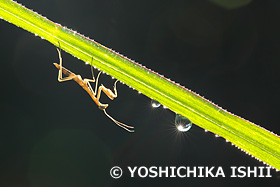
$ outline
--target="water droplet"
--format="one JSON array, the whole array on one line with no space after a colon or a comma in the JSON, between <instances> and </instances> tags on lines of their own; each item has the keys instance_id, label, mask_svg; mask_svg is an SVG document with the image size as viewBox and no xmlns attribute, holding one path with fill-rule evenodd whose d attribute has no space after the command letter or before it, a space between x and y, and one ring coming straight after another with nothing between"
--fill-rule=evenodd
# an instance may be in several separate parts
<instances>
[{"instance_id":1,"label":"water droplet","mask_svg":"<svg viewBox=\"0 0 280 187\"><path fill-rule=\"evenodd\" d=\"M151 104L153 108L157 108L161 106L161 104L157 101L153 99L151 100Z\"/></svg>"},{"instance_id":2,"label":"water droplet","mask_svg":"<svg viewBox=\"0 0 280 187\"><path fill-rule=\"evenodd\" d=\"M179 114L176 114L175 121L175 125L179 131L184 132L188 131L192 126L192 122L187 118Z\"/></svg>"}]
</instances>

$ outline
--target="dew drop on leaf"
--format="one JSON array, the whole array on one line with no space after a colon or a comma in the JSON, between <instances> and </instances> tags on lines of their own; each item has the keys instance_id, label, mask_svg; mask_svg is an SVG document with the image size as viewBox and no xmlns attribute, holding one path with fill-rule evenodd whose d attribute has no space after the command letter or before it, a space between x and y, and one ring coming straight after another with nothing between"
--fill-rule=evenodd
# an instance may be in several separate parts
<instances>
[{"instance_id":1,"label":"dew drop on leaf","mask_svg":"<svg viewBox=\"0 0 280 187\"><path fill-rule=\"evenodd\" d=\"M185 132L189 130L192 126L192 122L187 118L179 114L176 114L175 121L175 125L178 130L182 132Z\"/></svg>"},{"instance_id":2,"label":"dew drop on leaf","mask_svg":"<svg viewBox=\"0 0 280 187\"><path fill-rule=\"evenodd\" d=\"M157 101L153 99L151 100L151 104L153 108L157 108L161 106L161 104Z\"/></svg>"}]
</instances>

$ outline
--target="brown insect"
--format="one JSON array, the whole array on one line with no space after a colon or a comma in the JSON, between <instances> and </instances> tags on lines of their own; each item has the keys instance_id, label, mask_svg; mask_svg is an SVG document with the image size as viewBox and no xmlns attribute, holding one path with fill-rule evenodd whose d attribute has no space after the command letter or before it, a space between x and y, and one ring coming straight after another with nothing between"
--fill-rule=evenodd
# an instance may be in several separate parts
<instances>
[{"instance_id":1,"label":"brown insect","mask_svg":"<svg viewBox=\"0 0 280 187\"><path fill-rule=\"evenodd\" d=\"M67 81L69 80L73 80L79 84L90 96L94 102L95 102L99 109L103 111L107 117L111 119L115 124L122 128L123 128L129 132L134 132L134 130L130 130L134 128L135 127L129 126L127 125L118 121L113 118L108 114L107 115L106 108L110 105L106 104L103 104L99 101L100 97L102 91L112 100L116 98L117 97L117 93L116 84L118 80L114 83L114 92L107 88L101 84L101 87L100 85L97 92L98 82L98 80L101 73L100 71L96 79L94 78L92 66L91 65L91 70L93 79L82 79L82 77L73 73L67 69L62 66L61 48L57 48L57 52L58 50L60 64L58 65L57 63L53 63L59 71L58 74L58 81L61 82ZM94 92L91 86L90 82L95 82L95 90ZM62 73L67 76L63 78L62 77Z\"/></svg>"}]
</instances>

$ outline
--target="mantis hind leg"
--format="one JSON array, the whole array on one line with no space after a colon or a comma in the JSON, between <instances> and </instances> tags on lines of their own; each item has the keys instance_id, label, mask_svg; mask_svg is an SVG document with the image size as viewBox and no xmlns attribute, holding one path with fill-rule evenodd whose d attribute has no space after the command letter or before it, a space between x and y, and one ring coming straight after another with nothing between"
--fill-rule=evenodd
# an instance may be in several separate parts
<instances>
[{"instance_id":1,"label":"mantis hind leg","mask_svg":"<svg viewBox=\"0 0 280 187\"><path fill-rule=\"evenodd\" d=\"M62 82L66 81L71 80L79 76L80 75L77 75L73 74L73 73L68 76L63 78L62 75L63 74L62 71L63 66L62 65L61 49L61 48L58 49L57 47L57 49L59 57L59 62L60 60L59 65L58 80L60 82ZM60 42L59 45L60 46Z\"/></svg>"}]
</instances>

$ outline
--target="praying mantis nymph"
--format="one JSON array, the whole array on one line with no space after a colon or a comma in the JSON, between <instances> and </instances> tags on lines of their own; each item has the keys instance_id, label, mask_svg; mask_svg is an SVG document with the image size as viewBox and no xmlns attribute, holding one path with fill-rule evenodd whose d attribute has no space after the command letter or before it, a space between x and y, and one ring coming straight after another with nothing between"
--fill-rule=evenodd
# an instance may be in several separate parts
<instances>
[{"instance_id":1,"label":"praying mantis nymph","mask_svg":"<svg viewBox=\"0 0 280 187\"><path fill-rule=\"evenodd\" d=\"M59 71L58 74L58 81L61 82L67 81L69 80L73 80L79 84L90 96L99 108L99 109L103 111L107 117L111 119L115 124L129 132L134 132L134 130L130 130L134 128L135 127L129 126L118 121L113 118L108 114L107 115L106 108L110 105L106 104L103 104L99 101L100 97L102 91L112 100L116 98L117 97L117 93L116 84L118 80L114 83L114 92L109 89L105 87L101 84L101 87L100 85L97 92L98 82L98 80L101 73L100 71L96 79L94 78L92 66L91 65L91 70L93 79L82 79L82 77L73 73L67 69L62 66L61 48L57 48L57 52L58 50L60 64L58 65L57 63L53 63ZM93 91L90 82L95 82L95 91ZM66 75L66 77L62 78L62 73Z\"/></svg>"}]
</instances>

